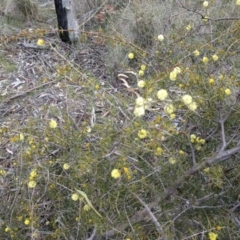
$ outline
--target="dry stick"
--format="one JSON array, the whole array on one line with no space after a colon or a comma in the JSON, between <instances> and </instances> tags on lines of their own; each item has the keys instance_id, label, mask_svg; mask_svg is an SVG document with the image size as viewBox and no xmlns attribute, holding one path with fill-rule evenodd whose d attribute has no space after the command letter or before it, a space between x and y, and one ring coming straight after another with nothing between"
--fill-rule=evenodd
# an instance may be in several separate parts
<instances>
[{"instance_id":1,"label":"dry stick","mask_svg":"<svg viewBox=\"0 0 240 240\"><path fill-rule=\"evenodd\" d=\"M228 159L233 155L239 152L240 152L240 146L238 146L231 149L218 153L215 155L206 159L202 164L200 164L193 168L187 171L183 177L179 180L177 182L173 188L167 189L165 197L167 199L179 188L183 185L186 180L189 180L190 177L196 174L203 169L208 166L219 163Z\"/></svg>"},{"instance_id":2,"label":"dry stick","mask_svg":"<svg viewBox=\"0 0 240 240\"><path fill-rule=\"evenodd\" d=\"M159 233L163 233L163 230L160 224L157 219L152 212L148 205L137 195L133 192L131 192L137 199L145 208L148 214L152 220L155 225L157 230Z\"/></svg>"}]
</instances>

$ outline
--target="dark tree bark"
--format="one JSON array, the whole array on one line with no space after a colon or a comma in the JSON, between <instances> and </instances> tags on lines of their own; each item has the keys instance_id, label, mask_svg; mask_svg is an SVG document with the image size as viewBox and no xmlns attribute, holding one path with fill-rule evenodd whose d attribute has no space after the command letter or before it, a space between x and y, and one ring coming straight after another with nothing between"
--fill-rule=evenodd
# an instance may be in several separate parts
<instances>
[{"instance_id":1,"label":"dark tree bark","mask_svg":"<svg viewBox=\"0 0 240 240\"><path fill-rule=\"evenodd\" d=\"M75 15L74 8L72 0L54 0L55 4L55 8L57 16L59 32L59 35L62 41L65 42L69 43L69 44L77 42L78 38L77 30L78 26L77 21Z\"/></svg>"}]
</instances>

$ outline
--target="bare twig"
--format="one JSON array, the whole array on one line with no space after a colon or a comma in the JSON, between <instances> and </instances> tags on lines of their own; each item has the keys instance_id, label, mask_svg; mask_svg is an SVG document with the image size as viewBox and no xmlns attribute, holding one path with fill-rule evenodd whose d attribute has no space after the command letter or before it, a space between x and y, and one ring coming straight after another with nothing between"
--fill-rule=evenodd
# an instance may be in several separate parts
<instances>
[{"instance_id":1,"label":"bare twig","mask_svg":"<svg viewBox=\"0 0 240 240\"><path fill-rule=\"evenodd\" d=\"M152 220L156 227L157 231L161 233L162 234L163 234L163 230L160 224L157 219L152 212L148 205L139 197L138 196L138 195L133 192L132 193L137 200L144 206L148 214Z\"/></svg>"}]
</instances>

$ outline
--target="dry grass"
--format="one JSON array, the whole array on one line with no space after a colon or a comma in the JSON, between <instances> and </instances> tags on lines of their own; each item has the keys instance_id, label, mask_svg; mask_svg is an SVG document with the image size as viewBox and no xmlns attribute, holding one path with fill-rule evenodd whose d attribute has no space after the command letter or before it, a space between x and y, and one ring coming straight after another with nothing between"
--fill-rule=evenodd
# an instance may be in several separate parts
<instances>
[{"instance_id":1,"label":"dry grass","mask_svg":"<svg viewBox=\"0 0 240 240\"><path fill-rule=\"evenodd\" d=\"M1 118L0 125L0 192L2 207L0 211L0 239L129 239L209 239L209 232L217 234L219 239L239 239L239 141L239 59L239 34L238 5L229 1L209 1L208 9L191 1L120 1L92 1L76 2L80 25L79 31L80 43L76 47L61 43L57 35L53 4L43 1L36 2L39 14L36 20L32 10L15 20L14 16L0 16L0 24L9 28L0 39L0 88L1 92L0 113ZM195 111L181 99L185 95L190 95L197 106ZM159 89L166 89L169 98L160 101ZM137 107L146 110L143 117L135 117ZM171 82L172 75L177 66L182 70ZM42 48L36 44L40 37L46 43ZM169 104L173 104L175 110L172 114L169 109ZM207 15L210 20L203 22L202 17ZM157 39L161 33L164 37L163 42ZM201 53L198 57L193 54L196 49ZM203 64L203 57L208 57L208 62ZM134 54L134 58L129 60L129 53ZM214 61L212 55L217 55L218 59Z\"/></svg>"}]
</instances>

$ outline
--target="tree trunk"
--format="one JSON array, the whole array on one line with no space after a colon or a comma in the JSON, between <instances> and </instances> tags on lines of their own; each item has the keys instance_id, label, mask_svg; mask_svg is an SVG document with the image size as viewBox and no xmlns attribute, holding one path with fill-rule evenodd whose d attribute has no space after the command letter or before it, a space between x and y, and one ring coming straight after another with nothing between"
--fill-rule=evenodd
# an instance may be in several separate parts
<instances>
[{"instance_id":1,"label":"tree trunk","mask_svg":"<svg viewBox=\"0 0 240 240\"><path fill-rule=\"evenodd\" d=\"M78 26L75 14L73 1L71 0L54 0L55 4L55 8L57 16L59 32L59 35L62 41L70 44L72 43L76 43L78 39L78 34L77 29L78 31Z\"/></svg>"}]
</instances>

